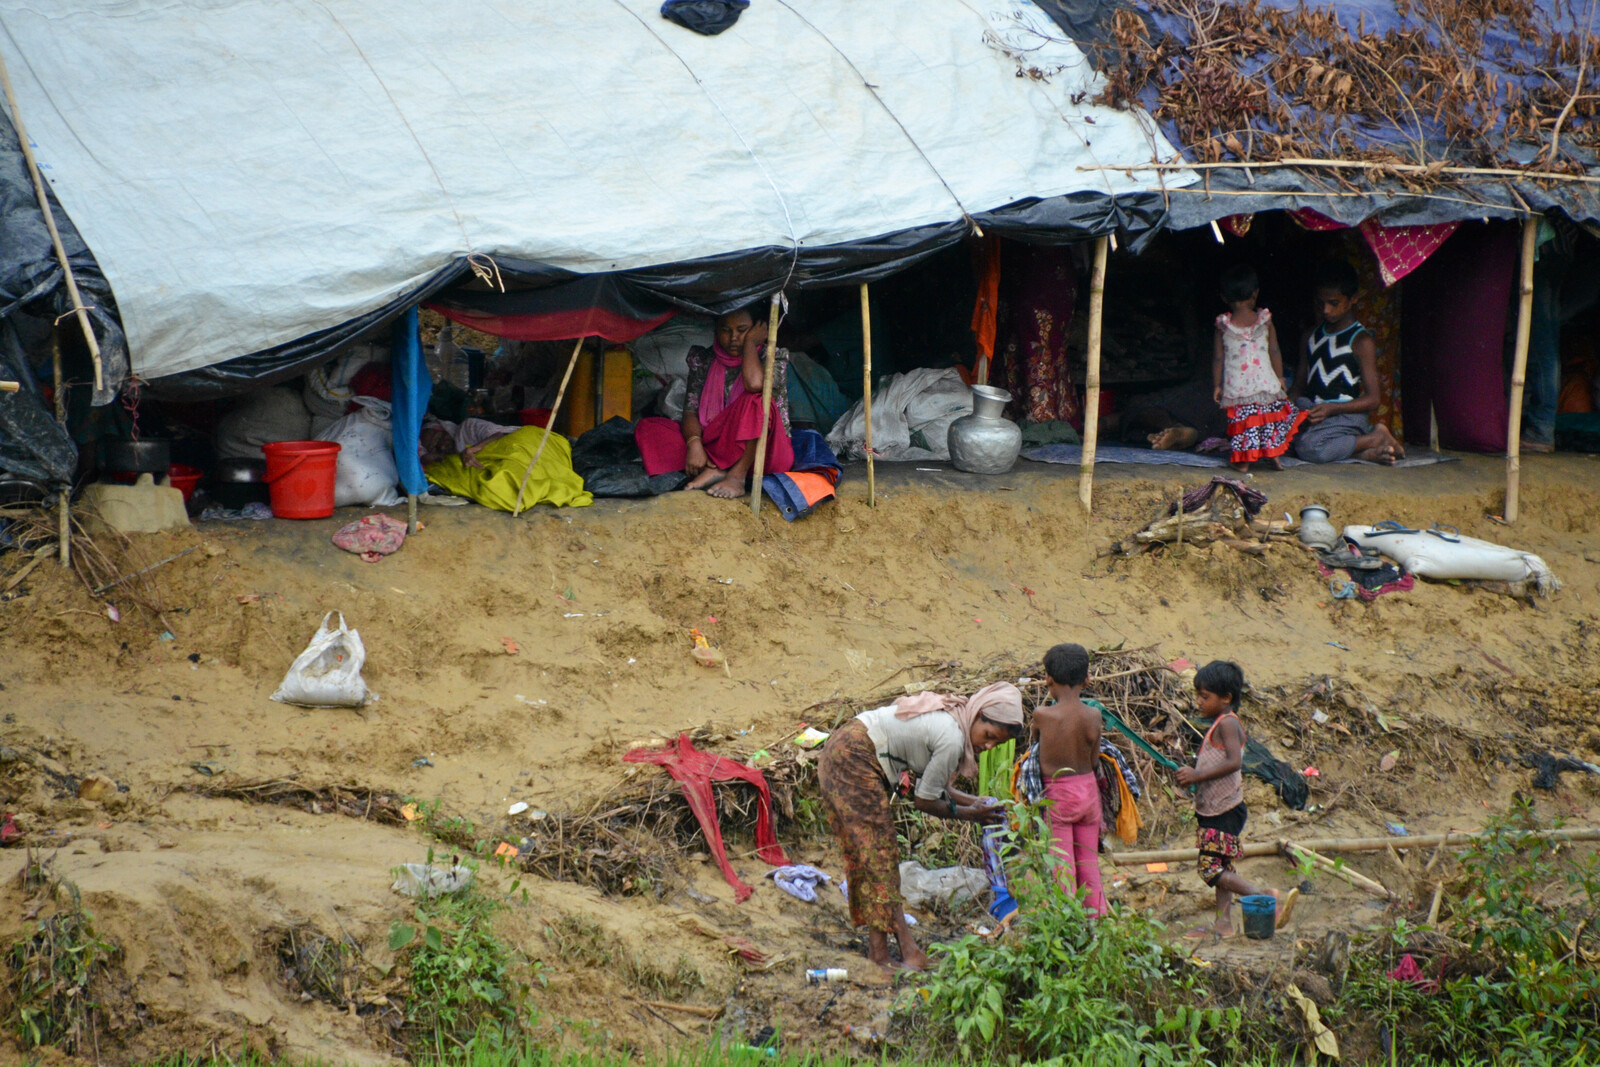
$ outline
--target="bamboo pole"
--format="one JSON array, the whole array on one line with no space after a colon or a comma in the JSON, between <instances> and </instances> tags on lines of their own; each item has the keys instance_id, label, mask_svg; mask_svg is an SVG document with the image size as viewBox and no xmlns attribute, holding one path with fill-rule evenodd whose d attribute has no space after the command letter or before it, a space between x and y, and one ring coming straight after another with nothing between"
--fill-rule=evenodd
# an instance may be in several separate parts
<instances>
[{"instance_id":1,"label":"bamboo pole","mask_svg":"<svg viewBox=\"0 0 1600 1067\"><path fill-rule=\"evenodd\" d=\"M1341 853L1381 851L1389 847L1405 850L1435 846L1462 847L1485 835L1488 831L1473 831L1403 837L1317 839L1301 843L1300 847L1327 853ZM1116 865L1133 865L1162 862L1180 862L1198 858L1198 849L1191 848L1133 852L1112 852L1105 855ZM1546 831L1530 831L1527 836L1569 842L1600 841L1600 826ZM1279 854L1279 845L1274 842L1254 842L1243 845L1242 855L1247 858Z\"/></svg>"},{"instance_id":2,"label":"bamboo pole","mask_svg":"<svg viewBox=\"0 0 1600 1067\"><path fill-rule=\"evenodd\" d=\"M1524 222L1520 262L1520 294L1514 355L1508 431L1506 497L1503 515L1507 523L1515 522L1518 516L1518 499L1520 484L1520 436L1527 361L1531 328L1534 263L1540 219L1535 215Z\"/></svg>"},{"instance_id":3,"label":"bamboo pole","mask_svg":"<svg viewBox=\"0 0 1600 1067\"><path fill-rule=\"evenodd\" d=\"M1086 513L1092 513L1093 468L1097 443L1104 285L1109 241L1106 236L1096 239L1091 280L1087 342L1087 362L1083 442L1080 473L1079 497Z\"/></svg>"},{"instance_id":4,"label":"bamboo pole","mask_svg":"<svg viewBox=\"0 0 1600 1067\"><path fill-rule=\"evenodd\" d=\"M0 380L0 393L14 393L20 391L20 382L7 380Z\"/></svg>"},{"instance_id":5,"label":"bamboo pole","mask_svg":"<svg viewBox=\"0 0 1600 1067\"><path fill-rule=\"evenodd\" d=\"M1132 165L1079 165L1078 171L1119 171L1132 174L1141 171L1258 170L1288 168L1320 168L1387 171L1397 173L1420 173L1434 175L1509 177L1540 181L1600 183L1600 177L1542 172L1509 168L1491 168L1392 163L1361 160L1329 160L1298 158L1287 158L1275 161L1247 162L1150 162Z\"/></svg>"},{"instance_id":6,"label":"bamboo pole","mask_svg":"<svg viewBox=\"0 0 1600 1067\"><path fill-rule=\"evenodd\" d=\"M755 450L750 506L752 515L759 516L767 447L770 430L770 417L775 369L780 309L782 295L781 290L771 296L762 390L762 427Z\"/></svg>"},{"instance_id":7,"label":"bamboo pole","mask_svg":"<svg viewBox=\"0 0 1600 1067\"><path fill-rule=\"evenodd\" d=\"M1281 852L1298 862L1309 858L1319 869L1336 876L1356 887L1367 891L1382 899L1389 900L1396 900L1395 894L1385 886L1378 882L1346 867L1340 867L1335 862L1305 846L1286 841L1280 843Z\"/></svg>"},{"instance_id":8,"label":"bamboo pole","mask_svg":"<svg viewBox=\"0 0 1600 1067\"><path fill-rule=\"evenodd\" d=\"M875 479L871 415L872 379L871 321L868 283L862 282L860 288L860 293L863 339L863 408L865 424L864 450L866 455L869 507L875 507Z\"/></svg>"},{"instance_id":9,"label":"bamboo pole","mask_svg":"<svg viewBox=\"0 0 1600 1067\"><path fill-rule=\"evenodd\" d=\"M562 380L538 447L521 480L513 511L514 517L520 515L523 505L524 494L531 472L537 464L550 436L569 382L587 337L580 336L577 340Z\"/></svg>"},{"instance_id":10,"label":"bamboo pole","mask_svg":"<svg viewBox=\"0 0 1600 1067\"><path fill-rule=\"evenodd\" d=\"M93 363L96 389L104 388L101 354L68 257L57 228L44 183L27 134L4 60L0 56L0 83L8 103L11 118L34 186L35 194L61 268L70 299L86 341Z\"/></svg>"},{"instance_id":11,"label":"bamboo pole","mask_svg":"<svg viewBox=\"0 0 1600 1067\"><path fill-rule=\"evenodd\" d=\"M67 433L67 414L59 331L59 327L53 327L52 332L52 353L55 414L60 428ZM71 488L69 484L60 491L58 521L59 559L61 566L68 567L71 561L69 504Z\"/></svg>"},{"instance_id":12,"label":"bamboo pole","mask_svg":"<svg viewBox=\"0 0 1600 1067\"><path fill-rule=\"evenodd\" d=\"M417 532L417 522L418 494L410 493L407 500L407 531L408 535L413 534Z\"/></svg>"}]
</instances>

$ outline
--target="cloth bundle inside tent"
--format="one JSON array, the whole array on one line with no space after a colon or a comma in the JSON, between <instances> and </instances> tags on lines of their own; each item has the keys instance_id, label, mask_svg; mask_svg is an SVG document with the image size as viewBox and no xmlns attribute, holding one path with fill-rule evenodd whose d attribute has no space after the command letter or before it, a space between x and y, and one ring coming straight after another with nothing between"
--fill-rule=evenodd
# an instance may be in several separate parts
<instances>
[{"instance_id":1,"label":"cloth bundle inside tent","mask_svg":"<svg viewBox=\"0 0 1600 1067\"><path fill-rule=\"evenodd\" d=\"M948 434L950 423L973 410L972 392L955 368L920 368L890 377L886 388L875 387L872 406L873 446L876 457L887 461L940 460L949 459ZM834 426L827 436L827 443L838 456L847 458L864 456L865 428L864 402L858 400Z\"/></svg>"}]
</instances>

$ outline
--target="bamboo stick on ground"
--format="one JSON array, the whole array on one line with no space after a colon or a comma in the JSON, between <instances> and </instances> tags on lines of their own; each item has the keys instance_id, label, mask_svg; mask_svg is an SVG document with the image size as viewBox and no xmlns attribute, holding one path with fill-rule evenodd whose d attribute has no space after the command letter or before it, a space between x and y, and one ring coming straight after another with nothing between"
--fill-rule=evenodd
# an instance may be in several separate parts
<instances>
[{"instance_id":1,"label":"bamboo stick on ground","mask_svg":"<svg viewBox=\"0 0 1600 1067\"><path fill-rule=\"evenodd\" d=\"M1444 886L1442 882L1436 884L1432 898L1426 922L1431 926L1436 925L1441 903Z\"/></svg>"},{"instance_id":2,"label":"bamboo stick on ground","mask_svg":"<svg viewBox=\"0 0 1600 1067\"><path fill-rule=\"evenodd\" d=\"M781 291L773 294L771 298L762 390L762 427L755 449L750 506L753 515L759 516L767 447L770 431L770 414L778 335L780 307L782 296Z\"/></svg>"},{"instance_id":3,"label":"bamboo stick on ground","mask_svg":"<svg viewBox=\"0 0 1600 1067\"><path fill-rule=\"evenodd\" d=\"M1340 867L1332 860L1304 846L1282 840L1279 844L1282 852L1289 858L1299 860L1310 859L1318 868L1344 880L1355 887L1363 889L1385 900L1396 900L1396 895L1384 885L1347 867Z\"/></svg>"},{"instance_id":4,"label":"bamboo stick on ground","mask_svg":"<svg viewBox=\"0 0 1600 1067\"><path fill-rule=\"evenodd\" d=\"M1086 513L1092 513L1093 469L1097 444L1104 286L1108 251L1108 237L1101 237L1096 240L1091 279L1088 330L1086 348L1087 363L1083 442L1081 459L1079 496Z\"/></svg>"},{"instance_id":5,"label":"bamboo stick on ground","mask_svg":"<svg viewBox=\"0 0 1600 1067\"><path fill-rule=\"evenodd\" d=\"M1404 850L1442 845L1446 847L1465 847L1488 831L1474 831L1398 837L1317 839L1304 842L1300 846L1324 853L1341 853L1381 851L1389 847ZM1198 849L1189 848L1133 852L1111 852L1104 855L1111 863L1124 866L1157 862L1180 862L1198 858ZM1530 836L1568 842L1600 841L1600 827L1529 831ZM1280 851L1277 843L1253 842L1243 846L1243 857L1248 858L1275 855Z\"/></svg>"},{"instance_id":6,"label":"bamboo stick on ground","mask_svg":"<svg viewBox=\"0 0 1600 1067\"><path fill-rule=\"evenodd\" d=\"M1507 448L1507 471L1506 494L1503 516L1507 523L1515 522L1518 516L1518 501L1520 477L1520 441L1522 410L1531 327L1534 261L1537 247L1537 237L1540 221L1538 217L1529 217L1524 223L1520 263L1520 291L1511 388Z\"/></svg>"},{"instance_id":7,"label":"bamboo stick on ground","mask_svg":"<svg viewBox=\"0 0 1600 1067\"><path fill-rule=\"evenodd\" d=\"M514 517L521 514L525 489L532 471L541 457L558 415L569 382L587 337L579 336L565 372L538 447L521 480L513 511Z\"/></svg>"},{"instance_id":8,"label":"bamboo stick on ground","mask_svg":"<svg viewBox=\"0 0 1600 1067\"><path fill-rule=\"evenodd\" d=\"M871 409L872 395L872 361L870 308L868 283L862 282L860 288L863 341L863 407L865 434L864 445L867 465L868 507L875 507L875 481Z\"/></svg>"}]
</instances>

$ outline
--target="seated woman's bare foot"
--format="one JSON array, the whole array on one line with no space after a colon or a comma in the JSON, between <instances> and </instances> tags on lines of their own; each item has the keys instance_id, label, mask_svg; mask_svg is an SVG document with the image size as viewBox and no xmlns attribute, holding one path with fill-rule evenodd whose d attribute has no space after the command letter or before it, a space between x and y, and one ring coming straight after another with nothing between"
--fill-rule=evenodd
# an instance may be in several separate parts
<instances>
[{"instance_id":1,"label":"seated woman's bare foot","mask_svg":"<svg viewBox=\"0 0 1600 1067\"><path fill-rule=\"evenodd\" d=\"M1185 450L1191 448L1196 442L1199 433L1193 428L1185 426L1172 426L1149 436L1150 445L1153 450Z\"/></svg>"},{"instance_id":2,"label":"seated woman's bare foot","mask_svg":"<svg viewBox=\"0 0 1600 1067\"><path fill-rule=\"evenodd\" d=\"M1396 460L1390 448L1386 444L1361 450L1355 453L1353 458L1385 465L1393 465Z\"/></svg>"},{"instance_id":3,"label":"seated woman's bare foot","mask_svg":"<svg viewBox=\"0 0 1600 1067\"><path fill-rule=\"evenodd\" d=\"M1404 447L1401 441L1393 435L1391 431L1386 425L1379 423L1375 431L1381 435L1394 460L1405 459Z\"/></svg>"},{"instance_id":4,"label":"seated woman's bare foot","mask_svg":"<svg viewBox=\"0 0 1600 1067\"><path fill-rule=\"evenodd\" d=\"M723 477L724 472L712 466L708 466L683 486L684 490L699 490L706 489L718 481Z\"/></svg>"},{"instance_id":5,"label":"seated woman's bare foot","mask_svg":"<svg viewBox=\"0 0 1600 1067\"><path fill-rule=\"evenodd\" d=\"M736 499L744 495L744 476L733 472L729 472L718 481L707 489L708 495L722 499Z\"/></svg>"}]
</instances>

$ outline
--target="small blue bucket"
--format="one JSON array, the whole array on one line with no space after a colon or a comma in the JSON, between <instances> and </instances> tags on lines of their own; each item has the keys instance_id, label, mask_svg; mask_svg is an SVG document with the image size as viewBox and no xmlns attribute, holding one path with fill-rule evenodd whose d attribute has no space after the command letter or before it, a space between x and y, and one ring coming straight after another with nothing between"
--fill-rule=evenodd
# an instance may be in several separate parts
<instances>
[{"instance_id":1,"label":"small blue bucket","mask_svg":"<svg viewBox=\"0 0 1600 1067\"><path fill-rule=\"evenodd\" d=\"M1240 901L1243 912L1244 933L1248 938L1262 940L1271 939L1274 935L1276 924L1277 899L1270 895L1250 895L1241 897Z\"/></svg>"}]
</instances>

